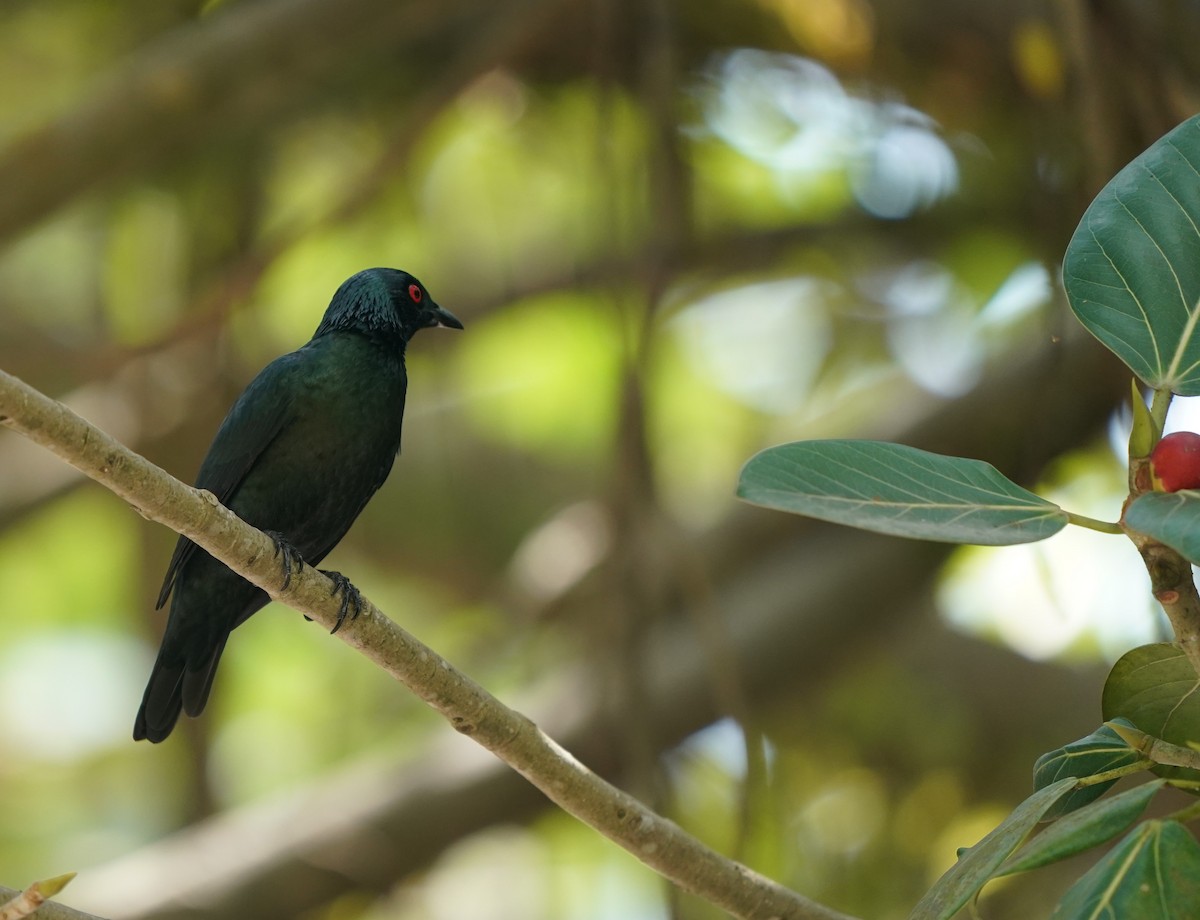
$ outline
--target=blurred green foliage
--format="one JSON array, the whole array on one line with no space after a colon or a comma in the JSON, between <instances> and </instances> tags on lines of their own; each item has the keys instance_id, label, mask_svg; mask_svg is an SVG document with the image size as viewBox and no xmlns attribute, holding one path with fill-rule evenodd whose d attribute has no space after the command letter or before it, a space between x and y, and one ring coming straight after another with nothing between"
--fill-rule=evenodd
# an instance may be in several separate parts
<instances>
[{"instance_id":1,"label":"blurred green foliage","mask_svg":"<svg viewBox=\"0 0 1200 920\"><path fill-rule=\"evenodd\" d=\"M814 898L873 918L903 917L930 882L1024 796L1033 758L1096 720L1077 709L1094 674L1028 662L946 630L935 617L928 576L899 587L889 609L858 610L861 570L820 610L806 603L821 585L777 586L770 564L796 571L839 535L802 530L738 506L732 494L741 463L763 445L805 437L894 437L1063 332L1050 280L1100 155L1082 140L1074 102L1051 77L1067 43L1049 17L1001 5L990 15L860 0L800 4L723 0L691 4L508 4L509 32L477 34L492 5L414 2L407 32L376 8L382 40L369 50L332 44L338 66L310 79L280 34L270 70L177 116L168 106L156 131L76 160L20 155L22 139L81 145L54 127L159 46L252 11L250 0L118 6L93 0L53 0L0 7L0 185L59 186L69 168L95 171L80 194L13 231L0 254L0 366L68 403L179 477L189 481L225 409L259 366L308 339L337 284L359 268L387 264L414 272L467 326L462 336L423 335L412 347L404 449L393 475L330 560L385 611L499 695L546 717L586 706L590 693L547 690L564 671L607 702L605 769L706 840ZM413 762L441 751L449 729L383 674L290 611L272 606L233 635L207 713L163 746L135 745L128 735L163 617L151 610L174 537L11 434L0 434L0 883L13 885L75 869L81 908L131 904L103 867L205 817L310 792L361 761ZM667 917L672 896L630 857L558 813L528 810L496 827L449 815L459 842L430 848L381 885L338 863L338 893L315 895L306 918ZM646 726L657 702L638 698L630 644L665 622L702 635L704 610L716 611L725 639L781 603L790 609L774 644L800 660L812 632L824 645L790 668L751 660L713 678L672 725ZM767 769L757 776L719 685L742 684ZM1099 470L1111 462L1093 438L1106 406L1076 439ZM1112 97L1113 139L1148 130ZM1029 904L1004 887L990 916L1028 917ZM954 433L998 423L1006 407L989 403ZM244 833L235 841L251 857L288 841ZM1035 443L1018 449L1029 480L1048 462ZM685 897L678 916L717 916ZM1044 386L1101 389L1097 382L1051 379ZM528 569L551 574L536 591L519 577Z\"/></svg>"}]
</instances>

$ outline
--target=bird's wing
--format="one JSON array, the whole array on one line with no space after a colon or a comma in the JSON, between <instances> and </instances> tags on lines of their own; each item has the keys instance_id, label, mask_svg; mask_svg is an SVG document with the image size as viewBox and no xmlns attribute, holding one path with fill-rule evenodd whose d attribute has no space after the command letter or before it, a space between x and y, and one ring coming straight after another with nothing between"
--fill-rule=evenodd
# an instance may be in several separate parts
<instances>
[{"instance_id":1,"label":"bird's wing","mask_svg":"<svg viewBox=\"0 0 1200 920\"><path fill-rule=\"evenodd\" d=\"M285 426L292 412L292 396L294 389L287 379L301 371L295 352L281 357L264 368L239 397L220 426L197 475L195 487L210 491L222 504L226 504L255 463ZM196 549L196 544L182 535L177 542L156 603L156 610L164 605L181 570Z\"/></svg>"}]
</instances>

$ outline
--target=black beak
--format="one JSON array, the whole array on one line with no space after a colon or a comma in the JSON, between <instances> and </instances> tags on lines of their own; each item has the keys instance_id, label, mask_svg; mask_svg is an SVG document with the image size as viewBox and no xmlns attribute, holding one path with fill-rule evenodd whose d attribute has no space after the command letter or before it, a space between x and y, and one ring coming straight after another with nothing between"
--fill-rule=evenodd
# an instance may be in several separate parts
<instances>
[{"instance_id":1,"label":"black beak","mask_svg":"<svg viewBox=\"0 0 1200 920\"><path fill-rule=\"evenodd\" d=\"M463 329L463 324L454 315L435 304L431 304L432 309L428 312L426 326L429 327L438 326L461 330Z\"/></svg>"}]
</instances>

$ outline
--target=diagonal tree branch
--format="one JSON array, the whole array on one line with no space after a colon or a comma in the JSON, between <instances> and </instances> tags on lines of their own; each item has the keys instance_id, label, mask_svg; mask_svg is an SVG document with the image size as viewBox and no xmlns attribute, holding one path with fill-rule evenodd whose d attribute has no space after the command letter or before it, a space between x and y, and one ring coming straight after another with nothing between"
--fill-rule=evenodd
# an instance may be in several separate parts
<instances>
[{"instance_id":1,"label":"diagonal tree branch","mask_svg":"<svg viewBox=\"0 0 1200 920\"><path fill-rule=\"evenodd\" d=\"M699 896L742 919L791 918L795 920L846 920L845 915L805 898L719 854L582 765L527 718L509 708L367 602L360 617L339 632L343 640L367 656L444 716L458 732L468 735L519 772L560 807L609 838L681 888ZM219 504L211 494L188 487L62 406L11 375L0 370L0 423L35 441L130 503L139 513L186 536L277 599L331 629L336 622L338 604L331 595L331 581L306 564L284 591L271 540Z\"/></svg>"}]
</instances>

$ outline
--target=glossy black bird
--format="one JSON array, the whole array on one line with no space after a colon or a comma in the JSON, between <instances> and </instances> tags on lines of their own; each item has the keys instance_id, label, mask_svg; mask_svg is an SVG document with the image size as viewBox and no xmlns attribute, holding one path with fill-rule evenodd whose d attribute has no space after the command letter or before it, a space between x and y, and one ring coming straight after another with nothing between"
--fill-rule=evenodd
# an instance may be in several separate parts
<instances>
[{"instance_id":1,"label":"glossy black bird","mask_svg":"<svg viewBox=\"0 0 1200 920\"><path fill-rule=\"evenodd\" d=\"M221 425L199 471L195 486L208 490L245 521L271 534L282 560L285 585L296 555L315 566L333 549L386 478L399 451L407 380L404 359L407 343L419 329L436 326L462 329L462 323L434 302L418 279L402 271L375 267L352 276L338 289L311 340L298 350L274 360L246 387ZM268 595L182 536L177 543L156 605L160 608L174 591L165 634L135 722L133 738L161 742L171 733L181 709L194 718L205 708L218 662L230 632L268 602ZM343 575L329 572L342 596L341 620L351 608L358 614L359 594Z\"/></svg>"}]
</instances>

